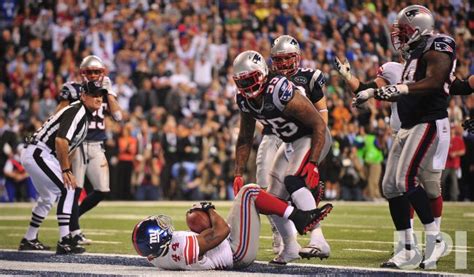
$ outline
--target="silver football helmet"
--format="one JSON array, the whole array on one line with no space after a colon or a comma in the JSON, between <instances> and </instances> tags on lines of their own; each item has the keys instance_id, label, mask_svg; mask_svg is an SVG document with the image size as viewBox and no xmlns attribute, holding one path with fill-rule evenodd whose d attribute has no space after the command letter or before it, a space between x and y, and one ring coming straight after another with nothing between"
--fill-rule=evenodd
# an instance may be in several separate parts
<instances>
[{"instance_id":1,"label":"silver football helmet","mask_svg":"<svg viewBox=\"0 0 474 277\"><path fill-rule=\"evenodd\" d=\"M299 66L301 58L301 52L300 47L298 41L294 37L287 35L282 35L275 39L272 46L271 50L272 66L272 70L278 73L286 76L289 75L293 75L297 70Z\"/></svg>"},{"instance_id":2,"label":"silver football helmet","mask_svg":"<svg viewBox=\"0 0 474 277\"><path fill-rule=\"evenodd\" d=\"M103 78L106 76L106 71L107 71L106 67L103 62L102 59L97 56L93 55L89 55L84 58L81 63L79 68L80 74L84 82L93 81L97 82L99 84L97 85L102 85Z\"/></svg>"},{"instance_id":3,"label":"silver football helmet","mask_svg":"<svg viewBox=\"0 0 474 277\"><path fill-rule=\"evenodd\" d=\"M244 97L251 98L257 97L263 90L263 84L267 77L269 72L268 67L263 56L259 53L255 51L249 50L241 53L236 57L233 63L233 67L234 71L233 78L239 91Z\"/></svg>"},{"instance_id":4,"label":"silver football helmet","mask_svg":"<svg viewBox=\"0 0 474 277\"><path fill-rule=\"evenodd\" d=\"M391 35L392 43L395 49L401 52L405 59L407 58L413 49L412 44L418 41L424 37L433 33L434 27L434 18L430 10L423 6L419 5L410 5L399 12L395 21L392 27L393 29Z\"/></svg>"}]
</instances>

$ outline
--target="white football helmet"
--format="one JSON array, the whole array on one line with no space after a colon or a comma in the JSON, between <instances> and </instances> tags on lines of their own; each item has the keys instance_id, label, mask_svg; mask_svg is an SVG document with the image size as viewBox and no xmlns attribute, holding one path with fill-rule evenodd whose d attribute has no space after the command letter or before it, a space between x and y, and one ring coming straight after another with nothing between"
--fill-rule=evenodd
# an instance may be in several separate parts
<instances>
[{"instance_id":1,"label":"white football helmet","mask_svg":"<svg viewBox=\"0 0 474 277\"><path fill-rule=\"evenodd\" d=\"M99 86L101 86L107 70L102 60L102 59L97 56L93 55L89 55L84 58L81 63L79 68L80 74L84 82L93 81L97 82Z\"/></svg>"},{"instance_id":2,"label":"white football helmet","mask_svg":"<svg viewBox=\"0 0 474 277\"><path fill-rule=\"evenodd\" d=\"M396 50L400 51L404 58L407 59L410 53L413 49L411 45L424 37L433 33L434 27L434 18L430 10L423 6L419 5L410 5L399 12L395 21L392 27L391 38L393 46Z\"/></svg>"},{"instance_id":3,"label":"white football helmet","mask_svg":"<svg viewBox=\"0 0 474 277\"><path fill-rule=\"evenodd\" d=\"M268 67L263 56L259 53L255 51L249 50L241 53L236 57L233 63L233 67L234 71L233 78L238 89L241 94L245 97L249 98L253 98L259 95L263 90L263 85L268 75Z\"/></svg>"},{"instance_id":4,"label":"white football helmet","mask_svg":"<svg viewBox=\"0 0 474 277\"><path fill-rule=\"evenodd\" d=\"M294 37L287 35L282 35L275 39L272 46L271 50L272 66L272 70L278 73L286 76L289 75L293 75L297 70L299 66L301 58L301 52L300 47L298 41Z\"/></svg>"}]
</instances>

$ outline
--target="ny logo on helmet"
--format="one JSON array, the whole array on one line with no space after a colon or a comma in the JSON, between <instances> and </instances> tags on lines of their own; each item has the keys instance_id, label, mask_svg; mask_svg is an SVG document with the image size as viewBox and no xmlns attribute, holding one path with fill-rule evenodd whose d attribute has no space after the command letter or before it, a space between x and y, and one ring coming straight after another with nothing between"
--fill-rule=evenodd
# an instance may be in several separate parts
<instances>
[{"instance_id":1,"label":"ny logo on helmet","mask_svg":"<svg viewBox=\"0 0 474 277\"><path fill-rule=\"evenodd\" d=\"M160 241L160 235L165 231L161 230L149 230L149 234L150 244L155 243L159 243Z\"/></svg>"}]
</instances>

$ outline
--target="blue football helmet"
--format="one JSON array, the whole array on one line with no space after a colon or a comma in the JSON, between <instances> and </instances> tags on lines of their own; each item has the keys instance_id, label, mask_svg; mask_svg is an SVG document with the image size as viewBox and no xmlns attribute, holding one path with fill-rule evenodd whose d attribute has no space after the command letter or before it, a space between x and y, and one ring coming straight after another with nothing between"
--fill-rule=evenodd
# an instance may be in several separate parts
<instances>
[{"instance_id":1,"label":"blue football helmet","mask_svg":"<svg viewBox=\"0 0 474 277\"><path fill-rule=\"evenodd\" d=\"M171 218L164 215L159 215L155 216L151 216L136 224L132 234L132 242L135 249L140 256L148 257L151 255L154 257L158 257L166 255L172 236L174 229Z\"/></svg>"}]
</instances>

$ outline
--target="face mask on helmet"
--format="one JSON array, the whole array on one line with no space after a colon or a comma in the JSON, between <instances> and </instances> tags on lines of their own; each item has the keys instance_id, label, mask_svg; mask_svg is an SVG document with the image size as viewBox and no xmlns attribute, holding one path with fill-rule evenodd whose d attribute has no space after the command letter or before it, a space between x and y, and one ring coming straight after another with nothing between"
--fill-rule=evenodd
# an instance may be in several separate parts
<instances>
[{"instance_id":1,"label":"face mask on helmet","mask_svg":"<svg viewBox=\"0 0 474 277\"><path fill-rule=\"evenodd\" d=\"M135 227L132 234L132 242L136 251L140 256L147 257L159 257L167 254L169 245L171 241L174 229L171 219L168 216L162 215L152 216L145 219L138 223Z\"/></svg>"},{"instance_id":2,"label":"face mask on helmet","mask_svg":"<svg viewBox=\"0 0 474 277\"><path fill-rule=\"evenodd\" d=\"M257 96L262 92L263 84L265 80L265 76L259 71L254 71L249 73L236 76L233 77L235 83L238 89L243 96L249 98L253 98Z\"/></svg>"},{"instance_id":3,"label":"face mask on helmet","mask_svg":"<svg viewBox=\"0 0 474 277\"><path fill-rule=\"evenodd\" d=\"M94 81L97 85L101 86L102 84L103 79L106 75L106 70L105 66L100 58L96 56L88 56L82 60L80 67L80 74L83 81L84 82Z\"/></svg>"},{"instance_id":4,"label":"face mask on helmet","mask_svg":"<svg viewBox=\"0 0 474 277\"><path fill-rule=\"evenodd\" d=\"M284 54L280 54L272 55L272 70L278 73L286 76L287 75L293 75L297 70L299 66L300 62L300 55L297 53L286 53Z\"/></svg>"},{"instance_id":5,"label":"face mask on helmet","mask_svg":"<svg viewBox=\"0 0 474 277\"><path fill-rule=\"evenodd\" d=\"M411 26L403 24L394 23L392 27L391 38L393 47L397 50L399 51L403 51L408 49L409 47L408 43L410 39L414 34L418 30L414 30Z\"/></svg>"}]
</instances>

